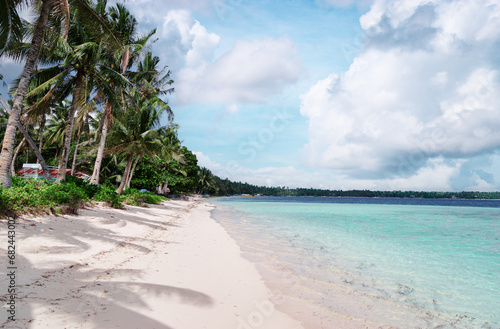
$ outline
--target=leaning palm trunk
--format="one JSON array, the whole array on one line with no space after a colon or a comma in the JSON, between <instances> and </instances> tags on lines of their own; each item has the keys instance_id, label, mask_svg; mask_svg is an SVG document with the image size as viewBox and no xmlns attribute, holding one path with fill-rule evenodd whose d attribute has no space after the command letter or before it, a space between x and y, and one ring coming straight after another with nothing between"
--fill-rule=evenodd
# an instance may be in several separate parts
<instances>
[{"instance_id":1,"label":"leaning palm trunk","mask_svg":"<svg viewBox=\"0 0 500 329\"><path fill-rule=\"evenodd\" d=\"M0 181L3 185L3 187L8 188L12 186L12 183L10 175L10 166L12 161L15 142L16 129L18 125L21 112L21 108L27 91L28 85L31 79L33 70L37 57L38 52L43 38L44 31L53 2L53 0L43 0L40 16L37 22L30 48L28 52L27 59L22 73L11 113L9 117L2 147L0 158Z\"/></svg>"},{"instance_id":2,"label":"leaning palm trunk","mask_svg":"<svg viewBox=\"0 0 500 329\"><path fill-rule=\"evenodd\" d=\"M51 182L52 180L51 175L46 164L44 159L37 146L33 140L29 135L22 125L18 122L18 128L24 136L26 140L34 152L41 166L43 171L43 175L47 182Z\"/></svg>"},{"instance_id":3,"label":"leaning palm trunk","mask_svg":"<svg viewBox=\"0 0 500 329\"><path fill-rule=\"evenodd\" d=\"M116 193L121 194L123 191L125 187L126 183L128 179L132 164L133 158L133 156L131 155L127 155L127 162L123 176L120 185L116 191Z\"/></svg>"},{"instance_id":4,"label":"leaning palm trunk","mask_svg":"<svg viewBox=\"0 0 500 329\"><path fill-rule=\"evenodd\" d=\"M103 115L104 119L101 136L100 143L98 149L94 167L93 174L91 179L90 184L99 185L99 178L100 170L102 162L108 129L111 113L111 105L108 103L106 103L106 108Z\"/></svg>"},{"instance_id":5,"label":"leaning palm trunk","mask_svg":"<svg viewBox=\"0 0 500 329\"><path fill-rule=\"evenodd\" d=\"M51 176L43 157L32 138L30 137L28 133L24 128L18 120L17 126L20 131L23 135L25 139L33 150L37 158L38 162L41 166L43 171L43 175L49 183L51 180ZM9 115L12 112L9 106L0 95L0 102ZM13 160L11 160L11 168L13 167ZM10 169L13 175L14 173L13 168ZM10 179L10 174L9 177Z\"/></svg>"},{"instance_id":6,"label":"leaning palm trunk","mask_svg":"<svg viewBox=\"0 0 500 329\"><path fill-rule=\"evenodd\" d=\"M65 140L62 154L60 158L59 165L58 173L56 183L60 184L66 177L66 173L67 165L69 157L69 153L71 144L72 134L74 123L74 116L79 103L83 80L83 74L80 72L78 72L72 102L69 113L68 124L66 128L65 135Z\"/></svg>"},{"instance_id":7,"label":"leaning palm trunk","mask_svg":"<svg viewBox=\"0 0 500 329\"><path fill-rule=\"evenodd\" d=\"M26 139L24 136L23 138L15 150L11 164L11 169L10 169L13 176L15 173L15 162L20 150L24 144L26 140Z\"/></svg>"}]
</instances>

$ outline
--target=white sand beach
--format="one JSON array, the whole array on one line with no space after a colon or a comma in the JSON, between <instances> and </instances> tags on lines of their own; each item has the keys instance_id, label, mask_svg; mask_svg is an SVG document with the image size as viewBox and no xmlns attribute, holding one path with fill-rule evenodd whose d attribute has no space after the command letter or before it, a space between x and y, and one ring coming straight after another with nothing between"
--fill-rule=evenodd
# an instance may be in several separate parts
<instances>
[{"instance_id":1,"label":"white sand beach","mask_svg":"<svg viewBox=\"0 0 500 329\"><path fill-rule=\"evenodd\" d=\"M171 201L146 208L127 206L123 211L101 206L80 210L79 215L51 216L18 219L16 227L16 321L9 321L5 304L9 279L5 273L7 269L7 224L3 219L0 223L0 269L2 273L0 284L3 308L0 312L0 328L78 328L217 329L298 329L303 328L299 322L274 308L271 291L267 288L253 264L241 256L239 247L223 228L210 217L210 205L192 201Z\"/></svg>"}]
</instances>

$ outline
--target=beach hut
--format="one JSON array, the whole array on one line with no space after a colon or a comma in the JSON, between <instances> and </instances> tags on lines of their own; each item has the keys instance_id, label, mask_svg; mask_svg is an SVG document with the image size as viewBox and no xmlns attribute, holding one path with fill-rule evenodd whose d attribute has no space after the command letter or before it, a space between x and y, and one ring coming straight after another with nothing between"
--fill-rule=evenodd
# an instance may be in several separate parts
<instances>
[{"instance_id":1,"label":"beach hut","mask_svg":"<svg viewBox=\"0 0 500 329\"><path fill-rule=\"evenodd\" d=\"M34 164L26 163L24 164L23 165L23 177L26 178L33 178L37 179L39 178L38 173L38 171L42 169L41 165L39 164Z\"/></svg>"}]
</instances>

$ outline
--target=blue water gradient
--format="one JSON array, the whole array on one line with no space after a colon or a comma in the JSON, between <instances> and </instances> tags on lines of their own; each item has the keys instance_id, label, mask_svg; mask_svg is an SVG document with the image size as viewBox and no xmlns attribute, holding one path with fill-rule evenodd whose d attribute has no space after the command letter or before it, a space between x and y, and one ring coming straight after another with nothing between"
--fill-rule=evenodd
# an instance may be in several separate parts
<instances>
[{"instance_id":1,"label":"blue water gradient","mask_svg":"<svg viewBox=\"0 0 500 329\"><path fill-rule=\"evenodd\" d=\"M325 311L344 312L354 317L403 328L500 328L500 208L500 200L395 199L357 198L261 197L252 198L233 197L212 200L218 207L213 216L229 231L240 238L248 253L259 254L263 263L268 262L270 267L284 267L296 277L298 296L312 303L320 304ZM340 307L335 297L342 296L352 300L352 307Z\"/></svg>"}]
</instances>

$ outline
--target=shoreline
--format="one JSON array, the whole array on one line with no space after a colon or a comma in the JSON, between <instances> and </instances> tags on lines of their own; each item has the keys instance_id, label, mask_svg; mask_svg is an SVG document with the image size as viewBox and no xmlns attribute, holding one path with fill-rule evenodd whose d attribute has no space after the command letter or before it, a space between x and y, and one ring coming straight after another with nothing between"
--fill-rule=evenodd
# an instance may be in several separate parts
<instances>
[{"instance_id":1,"label":"shoreline","mask_svg":"<svg viewBox=\"0 0 500 329\"><path fill-rule=\"evenodd\" d=\"M275 204L277 211L273 211L274 207L262 207L252 213L252 207L244 202L233 204L221 202L214 213L215 218L239 244L244 257L255 263L268 288L281 298L277 308L301 321L304 328L324 329L337 328L349 329L360 328L425 328L429 327L470 328L496 328L493 315L494 311L490 308L486 313L467 308L466 304L449 304L448 294L463 280L459 276L454 281L435 286L436 281L430 282L423 281L426 286L416 286L412 284L412 279L419 280L428 274L424 272L415 271L407 266L396 277L384 276L392 271L394 267L385 267L381 262L379 273L371 271L364 264L385 254L386 248L365 252L361 258L349 258L349 251L339 245L355 248L357 242L340 235L322 235L324 229L309 231L309 226L291 224L300 221L284 220L282 212L290 216L302 213L301 208L296 209L284 203ZM439 268L439 259L422 253L421 257L411 258L409 263L420 264L419 259L432 260L434 268ZM346 255L348 259L360 260L352 266L342 261ZM489 214L493 209L485 209L483 213ZM322 213L315 213L320 219ZM458 302L467 302L464 298ZM480 212L469 210L475 214ZM328 252L338 249L335 253ZM385 216L391 216L384 211ZM398 269L397 263L394 269Z\"/></svg>"},{"instance_id":2,"label":"shoreline","mask_svg":"<svg viewBox=\"0 0 500 329\"><path fill-rule=\"evenodd\" d=\"M211 205L194 201L168 201L159 206L151 205L147 208L128 206L123 210L98 206L81 210L79 215L51 216L18 219L16 226L16 258L17 272L16 321L8 321L5 304L0 315L0 325L9 328L155 328L159 329L188 328L246 329L250 328L279 329L303 329L299 322L275 308L271 300L273 296L253 263L243 257L236 241L210 215ZM1 272L7 271L7 224L2 221L0 232ZM6 288L7 276L2 275L0 286ZM6 297L7 290L0 293Z\"/></svg>"}]
</instances>

